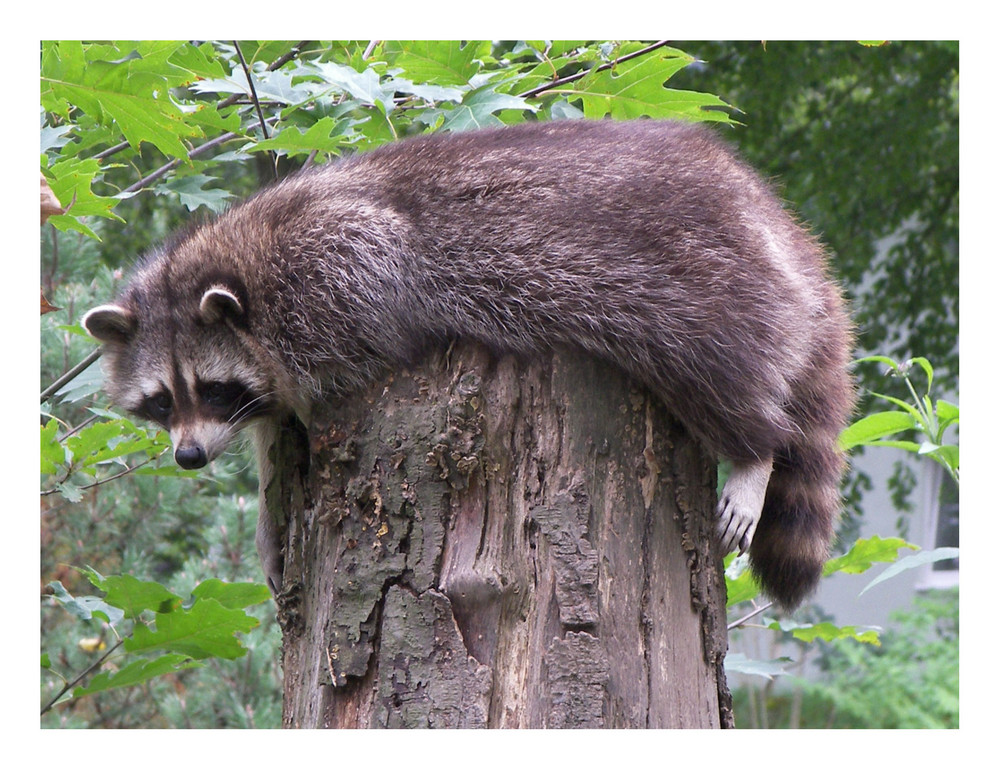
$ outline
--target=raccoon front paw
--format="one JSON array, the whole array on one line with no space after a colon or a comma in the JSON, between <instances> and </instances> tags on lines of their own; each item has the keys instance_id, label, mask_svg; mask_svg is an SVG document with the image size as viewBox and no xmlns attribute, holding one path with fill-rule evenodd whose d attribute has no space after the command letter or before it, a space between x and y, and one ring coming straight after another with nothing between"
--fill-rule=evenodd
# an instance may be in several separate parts
<instances>
[{"instance_id":1,"label":"raccoon front paw","mask_svg":"<svg viewBox=\"0 0 1000 770\"><path fill-rule=\"evenodd\" d=\"M716 529L720 547L725 554L738 549L741 554L745 553L749 548L759 521L766 491L773 463L769 460L746 464L735 464L721 494L717 509L718 520Z\"/></svg>"}]
</instances>

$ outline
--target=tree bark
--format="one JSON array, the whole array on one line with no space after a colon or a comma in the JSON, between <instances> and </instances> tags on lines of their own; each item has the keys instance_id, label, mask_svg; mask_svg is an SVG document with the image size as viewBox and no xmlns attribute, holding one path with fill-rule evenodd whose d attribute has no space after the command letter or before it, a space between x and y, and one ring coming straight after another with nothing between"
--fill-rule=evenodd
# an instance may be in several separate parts
<instances>
[{"instance_id":1,"label":"tree bark","mask_svg":"<svg viewBox=\"0 0 1000 770\"><path fill-rule=\"evenodd\" d=\"M731 704L722 666L726 646L725 587L711 532L715 495L715 465L656 400L608 365L561 351L530 361L493 357L478 346L461 344L340 403L323 406L309 427L308 464L296 450L292 432L277 457L278 492L288 521L284 586L278 602L283 635L285 727L717 727L732 725Z\"/></svg>"}]
</instances>

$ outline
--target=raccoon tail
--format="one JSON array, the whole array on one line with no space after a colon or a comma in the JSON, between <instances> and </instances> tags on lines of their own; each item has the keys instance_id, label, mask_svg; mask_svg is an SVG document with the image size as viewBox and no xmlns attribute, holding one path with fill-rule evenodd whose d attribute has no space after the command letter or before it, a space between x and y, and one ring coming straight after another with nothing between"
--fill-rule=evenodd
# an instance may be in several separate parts
<instances>
[{"instance_id":1,"label":"raccoon tail","mask_svg":"<svg viewBox=\"0 0 1000 770\"><path fill-rule=\"evenodd\" d=\"M760 520L749 549L751 568L765 593L785 610L794 609L815 590L827 557L841 506L840 483L844 462L834 434L822 430L822 437L814 434L811 441L805 437L775 453L772 473L765 496Z\"/></svg>"}]
</instances>

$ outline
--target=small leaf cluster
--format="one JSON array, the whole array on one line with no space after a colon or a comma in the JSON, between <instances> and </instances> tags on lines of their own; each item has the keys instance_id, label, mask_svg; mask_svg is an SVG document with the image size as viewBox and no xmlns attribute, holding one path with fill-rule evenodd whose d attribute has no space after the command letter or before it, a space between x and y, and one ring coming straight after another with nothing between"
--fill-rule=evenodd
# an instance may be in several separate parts
<instances>
[{"instance_id":1,"label":"small leaf cluster","mask_svg":"<svg viewBox=\"0 0 1000 770\"><path fill-rule=\"evenodd\" d=\"M934 380L934 368L925 357L914 357L900 363L886 356L871 356L859 359L856 363L877 362L889 366L888 373L902 380L912 398L912 402L879 393L871 393L874 397L898 407L898 409L875 412L866 416L849 426L840 436L840 445L845 451L860 446L884 446L897 448L922 456L926 456L943 466L955 482L959 482L959 446L945 441L945 433L950 427L959 425L959 406L943 399L932 400L930 393ZM926 385L922 394L918 394L910 375L914 367L920 367L926 378ZM911 431L923 436L921 442L887 437Z\"/></svg>"},{"instance_id":2,"label":"small leaf cluster","mask_svg":"<svg viewBox=\"0 0 1000 770\"><path fill-rule=\"evenodd\" d=\"M214 578L201 582L186 600L154 581L141 581L129 575L103 576L91 569L81 570L93 586L105 593L103 597L71 595L59 581L50 584L53 599L83 623L96 621L119 639L110 651L84 672L71 680L55 671L50 655L42 653L42 668L66 682L41 710L43 714L60 703L113 689L137 685L155 678L200 666L209 658L234 659L244 656L247 651L234 634L248 632L260 623L245 608L270 600L270 594L262 584L230 584ZM103 649L104 641L89 642L91 649ZM121 648L123 655L111 657ZM87 684L80 683L89 676Z\"/></svg>"},{"instance_id":3,"label":"small leaf cluster","mask_svg":"<svg viewBox=\"0 0 1000 770\"><path fill-rule=\"evenodd\" d=\"M221 209L231 197L219 183L225 163L266 152L275 157L320 159L369 148L410 134L433 130L456 131L540 119L579 117L668 117L691 120L729 121L731 108L714 95L663 87L671 77L695 59L664 44L527 41L506 45L487 41L344 41L291 44L259 41L228 42L114 41L110 42L48 41L42 43L42 170L66 212L49 219L56 228L97 236L86 217L119 218L117 204L145 188L178 198L187 208ZM164 159L163 167L131 184L121 182L130 166L144 166L150 146Z\"/></svg>"},{"instance_id":4,"label":"small leaf cluster","mask_svg":"<svg viewBox=\"0 0 1000 770\"><path fill-rule=\"evenodd\" d=\"M57 492L70 501L79 502L85 489L93 488L130 472L143 475L195 477L196 472L182 470L171 463L161 465L156 463L170 448L169 439L164 431L151 429L103 409L91 408L92 414L106 419L60 433L60 422L52 417L41 429L41 443L40 462L42 475L53 478L51 487L42 491L43 496Z\"/></svg>"}]
</instances>

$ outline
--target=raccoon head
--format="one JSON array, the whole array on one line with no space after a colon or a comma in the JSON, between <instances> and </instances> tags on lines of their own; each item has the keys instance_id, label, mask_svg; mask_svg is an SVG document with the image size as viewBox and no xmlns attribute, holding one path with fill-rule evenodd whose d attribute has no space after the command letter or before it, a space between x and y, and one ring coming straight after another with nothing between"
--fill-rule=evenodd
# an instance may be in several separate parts
<instances>
[{"instance_id":1,"label":"raccoon head","mask_svg":"<svg viewBox=\"0 0 1000 770\"><path fill-rule=\"evenodd\" d=\"M164 426L170 433L176 462L185 469L199 468L221 455L241 426L274 408L273 391L258 357L244 344L238 331L246 313L238 292L224 286L211 286L189 305L134 291L115 303L96 307L83 316L82 324L91 335L104 344L106 388L114 400L130 412Z\"/></svg>"}]
</instances>

